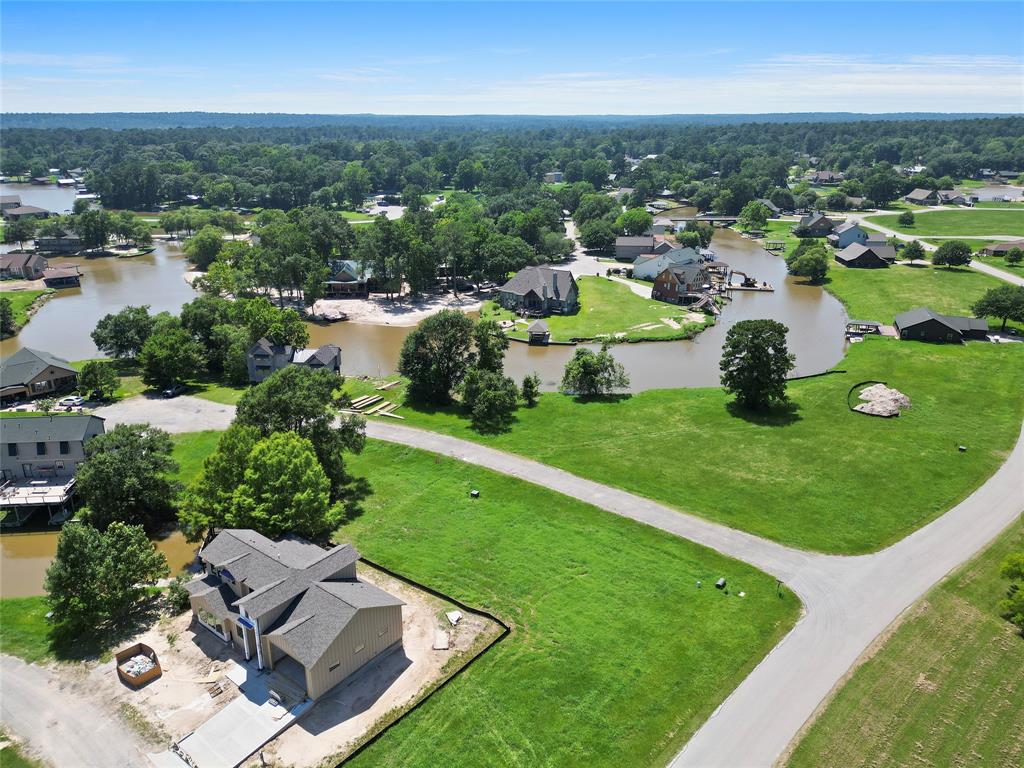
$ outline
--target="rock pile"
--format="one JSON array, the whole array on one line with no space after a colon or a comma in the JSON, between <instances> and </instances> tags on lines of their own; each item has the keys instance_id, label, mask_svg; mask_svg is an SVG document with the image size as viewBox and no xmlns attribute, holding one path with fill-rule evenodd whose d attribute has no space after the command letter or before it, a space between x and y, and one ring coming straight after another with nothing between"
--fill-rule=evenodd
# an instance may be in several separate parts
<instances>
[{"instance_id":1,"label":"rock pile","mask_svg":"<svg viewBox=\"0 0 1024 768\"><path fill-rule=\"evenodd\" d=\"M898 416L902 410L910 407L911 403L909 397L895 389L879 383L865 388L859 394L859 399L866 402L854 406L854 410L866 414L887 417Z\"/></svg>"}]
</instances>

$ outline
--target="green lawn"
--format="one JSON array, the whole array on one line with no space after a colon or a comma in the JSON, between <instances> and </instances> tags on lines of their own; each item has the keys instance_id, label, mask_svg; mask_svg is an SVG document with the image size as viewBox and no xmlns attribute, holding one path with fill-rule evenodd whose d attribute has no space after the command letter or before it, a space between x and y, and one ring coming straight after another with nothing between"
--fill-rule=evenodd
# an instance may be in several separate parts
<instances>
[{"instance_id":1,"label":"green lawn","mask_svg":"<svg viewBox=\"0 0 1024 768\"><path fill-rule=\"evenodd\" d=\"M15 741L11 740L4 728L0 726L0 742L5 742L4 746L0 748L0 765L4 768L46 768L42 763L32 758L27 757L21 745Z\"/></svg>"},{"instance_id":2,"label":"green lawn","mask_svg":"<svg viewBox=\"0 0 1024 768\"><path fill-rule=\"evenodd\" d=\"M228 405L235 405L248 388L248 385L232 385L213 382L196 383L193 389L188 394L215 402Z\"/></svg>"},{"instance_id":3,"label":"green lawn","mask_svg":"<svg viewBox=\"0 0 1024 768\"><path fill-rule=\"evenodd\" d=\"M956 268L895 265L887 269L857 269L847 268L832 262L825 287L845 304L850 316L859 319L876 320L890 325L896 314L924 305L943 314L970 314L971 304L988 290L1004 283L998 279L969 268ZM995 319L990 318L990 324L999 325Z\"/></svg>"},{"instance_id":4,"label":"green lawn","mask_svg":"<svg viewBox=\"0 0 1024 768\"><path fill-rule=\"evenodd\" d=\"M1024 236L1024 207L1013 210L980 210L965 209L930 211L915 214L915 223L911 226L901 225L898 221L899 214L888 214L865 217L868 223L872 222L901 233L924 236L960 236L1019 235Z\"/></svg>"},{"instance_id":5,"label":"green lawn","mask_svg":"<svg viewBox=\"0 0 1024 768\"><path fill-rule=\"evenodd\" d=\"M452 596L495 613L513 628L509 636L352 762L358 766L573 766L626 768L664 764L797 619L799 602L787 590L777 596L775 580L752 568L682 540L537 487L454 460L371 440L363 454L349 461L354 474L368 476L374 491L363 514L337 532L337 541L352 541L365 556ZM728 594L712 587L718 577L728 579ZM471 488L481 491L478 500L469 498Z\"/></svg>"},{"instance_id":6,"label":"green lawn","mask_svg":"<svg viewBox=\"0 0 1024 768\"><path fill-rule=\"evenodd\" d=\"M575 315L554 315L544 319L551 331L552 340L559 341L606 339L614 341L667 340L693 337L709 324L713 324L713 317L700 314L700 321L686 321L686 309L663 302L643 298L630 290L628 286L603 277L590 276L578 278L580 309ZM517 316L490 300L482 306L481 317L487 319L515 320ZM530 321L520 323L509 335L523 339L527 338L526 329ZM674 328L662 320L669 319L679 326Z\"/></svg>"},{"instance_id":7,"label":"green lawn","mask_svg":"<svg viewBox=\"0 0 1024 768\"><path fill-rule=\"evenodd\" d=\"M963 240L971 249L975 253L993 243L998 241L994 240L978 239L971 239L967 240ZM934 245L940 245L945 242L956 239L952 237L941 238L939 237L932 237L928 238L922 238L923 241Z\"/></svg>"},{"instance_id":8,"label":"green lawn","mask_svg":"<svg viewBox=\"0 0 1024 768\"><path fill-rule=\"evenodd\" d=\"M114 394L114 400L119 400L145 393L149 388L142 380L138 365L134 360L113 360L106 358L94 358L101 362L111 362L116 365L119 378L119 385ZM79 372L89 360L72 361L71 366Z\"/></svg>"},{"instance_id":9,"label":"green lawn","mask_svg":"<svg viewBox=\"0 0 1024 768\"><path fill-rule=\"evenodd\" d=\"M0 653L17 656L29 662L34 662L50 657L51 653L48 635L49 625L45 617L50 609L42 596L0 600Z\"/></svg>"},{"instance_id":10,"label":"green lawn","mask_svg":"<svg viewBox=\"0 0 1024 768\"><path fill-rule=\"evenodd\" d=\"M995 201L980 201L974 204L974 208L996 208L1015 209L1019 210L1024 209L1024 203L1017 202Z\"/></svg>"},{"instance_id":11,"label":"green lawn","mask_svg":"<svg viewBox=\"0 0 1024 768\"><path fill-rule=\"evenodd\" d=\"M373 221L373 215L361 213L354 211L342 210L338 212L340 215L351 223L368 223Z\"/></svg>"},{"instance_id":12,"label":"green lawn","mask_svg":"<svg viewBox=\"0 0 1024 768\"><path fill-rule=\"evenodd\" d=\"M3 290L3 283L0 281L0 288L3 296L11 301L12 309L14 316L14 321L19 330L29 321L29 317L28 312L31 307L40 297L55 293L54 289L32 290L21 290L13 291Z\"/></svg>"},{"instance_id":13,"label":"green lawn","mask_svg":"<svg viewBox=\"0 0 1024 768\"><path fill-rule=\"evenodd\" d=\"M213 430L206 430L201 432L185 433L171 435L174 443L173 458L179 465L179 471L174 475L176 479L187 485L199 474L204 460L216 447L221 432Z\"/></svg>"},{"instance_id":14,"label":"green lawn","mask_svg":"<svg viewBox=\"0 0 1024 768\"><path fill-rule=\"evenodd\" d=\"M931 345L873 337L852 347L838 367L848 373L794 382L788 387L794 410L762 416L732 415L727 394L717 388L646 391L621 400L586 402L555 393L543 394L536 409L521 408L509 433L480 436L456 409L419 410L407 404L398 411L410 426L420 426L525 455L585 477L622 488L712 520L799 547L841 553L870 552L898 540L951 507L984 481L1001 463L1016 440L1024 412L1019 383L1024 379L1024 351L1018 345ZM850 386L869 379L885 381L910 396L914 407L897 419L880 419L849 411L846 403ZM348 392L363 394L374 382L348 381ZM402 399L402 388L388 391L390 399ZM955 447L962 443L970 449L961 455Z\"/></svg>"},{"instance_id":15,"label":"green lawn","mask_svg":"<svg viewBox=\"0 0 1024 768\"><path fill-rule=\"evenodd\" d=\"M858 669L807 733L788 763L791 768L919 766L937 768L948 766L1020 766L1024 760L1024 639L999 617L996 603L1005 593L1007 582L999 577L998 566L1009 550L1024 550L1024 524L1018 521L985 551L928 593L873 658Z\"/></svg>"}]
</instances>

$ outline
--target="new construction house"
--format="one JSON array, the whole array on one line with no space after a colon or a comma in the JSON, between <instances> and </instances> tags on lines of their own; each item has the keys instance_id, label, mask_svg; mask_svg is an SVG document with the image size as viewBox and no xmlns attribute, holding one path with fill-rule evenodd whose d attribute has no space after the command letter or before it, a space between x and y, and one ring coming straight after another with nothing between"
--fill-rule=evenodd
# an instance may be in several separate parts
<instances>
[{"instance_id":1,"label":"new construction house","mask_svg":"<svg viewBox=\"0 0 1024 768\"><path fill-rule=\"evenodd\" d=\"M275 542L252 530L227 528L218 534L198 552L205 574L187 585L194 615L201 626L238 648L248 661L254 659L259 669L270 669L310 699L317 700L371 660L402 645L402 600L357 578L356 564L360 554L349 544L326 549L298 537L287 537Z\"/></svg>"}]
</instances>

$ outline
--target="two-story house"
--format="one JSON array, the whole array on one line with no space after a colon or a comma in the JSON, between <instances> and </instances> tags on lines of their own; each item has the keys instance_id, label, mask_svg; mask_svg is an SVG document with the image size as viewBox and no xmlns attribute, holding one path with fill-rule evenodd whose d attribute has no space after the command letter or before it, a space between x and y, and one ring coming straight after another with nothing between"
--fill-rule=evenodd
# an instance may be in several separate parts
<instances>
[{"instance_id":1,"label":"two-story house","mask_svg":"<svg viewBox=\"0 0 1024 768\"><path fill-rule=\"evenodd\" d=\"M68 361L44 351L24 347L0 362L0 402L51 396L71 389L76 385L78 373Z\"/></svg>"},{"instance_id":2,"label":"two-story house","mask_svg":"<svg viewBox=\"0 0 1024 768\"><path fill-rule=\"evenodd\" d=\"M273 373L290 365L301 365L314 369L326 368L336 375L340 375L341 359L341 350L337 345L325 344L318 348L297 349L289 345L277 345L265 338L262 338L247 351L247 363L250 383L260 383Z\"/></svg>"}]
</instances>

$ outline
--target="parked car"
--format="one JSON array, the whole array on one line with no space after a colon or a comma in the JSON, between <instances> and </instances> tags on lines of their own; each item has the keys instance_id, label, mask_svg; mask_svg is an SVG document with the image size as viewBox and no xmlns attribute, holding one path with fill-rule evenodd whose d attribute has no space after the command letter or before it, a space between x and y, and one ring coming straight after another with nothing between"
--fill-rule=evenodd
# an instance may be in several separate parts
<instances>
[{"instance_id":1,"label":"parked car","mask_svg":"<svg viewBox=\"0 0 1024 768\"><path fill-rule=\"evenodd\" d=\"M57 403L58 406L63 407L78 407L83 405L86 401L84 397L75 395L73 396L67 396L60 399Z\"/></svg>"},{"instance_id":2,"label":"parked car","mask_svg":"<svg viewBox=\"0 0 1024 768\"><path fill-rule=\"evenodd\" d=\"M164 398L174 398L182 394L186 391L186 386L183 384L176 384L164 390L162 394Z\"/></svg>"}]
</instances>

